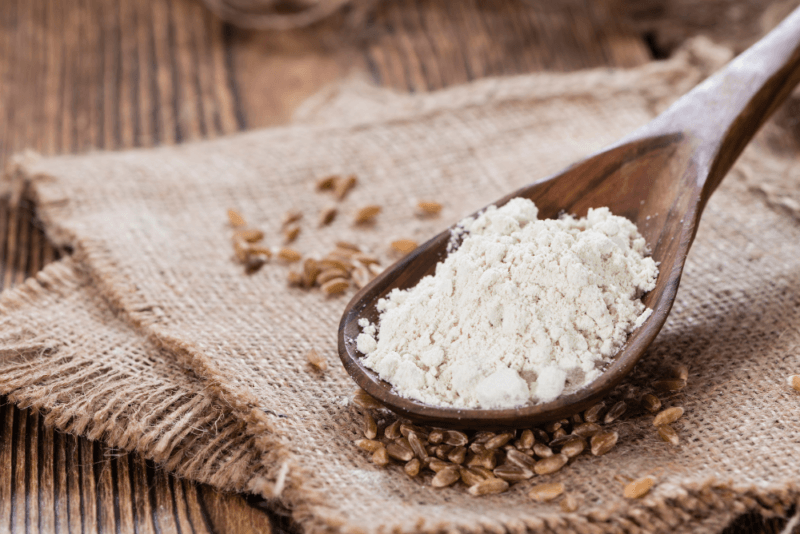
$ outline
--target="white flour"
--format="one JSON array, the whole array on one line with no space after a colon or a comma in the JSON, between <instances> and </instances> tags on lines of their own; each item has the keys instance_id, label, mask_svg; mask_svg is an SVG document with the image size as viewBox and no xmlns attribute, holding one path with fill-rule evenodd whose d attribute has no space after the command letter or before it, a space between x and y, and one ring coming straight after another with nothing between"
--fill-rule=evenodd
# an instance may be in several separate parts
<instances>
[{"instance_id":1,"label":"white flour","mask_svg":"<svg viewBox=\"0 0 800 534\"><path fill-rule=\"evenodd\" d=\"M630 220L612 215L607 208L591 209L585 219L566 216L557 220L537 220L537 207L527 199L513 199L501 208L491 207L475 219L465 219L459 224L467 234L460 247L435 267L437 271L406 291L395 290L379 302L379 330L363 318L356 348L365 355L364 363L392 385L400 395L433 405L478 408L499 408L553 400L561 394L578 389L600 376L599 365L610 360L627 338L652 312L641 303L641 294L654 288L658 270L653 259L644 257L646 243Z\"/></svg>"}]
</instances>

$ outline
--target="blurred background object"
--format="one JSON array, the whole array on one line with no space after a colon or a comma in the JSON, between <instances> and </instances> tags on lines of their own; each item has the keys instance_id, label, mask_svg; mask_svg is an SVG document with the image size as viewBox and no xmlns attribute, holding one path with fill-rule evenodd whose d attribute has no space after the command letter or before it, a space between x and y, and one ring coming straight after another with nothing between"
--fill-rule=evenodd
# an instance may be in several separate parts
<instances>
[{"instance_id":1,"label":"blurred background object","mask_svg":"<svg viewBox=\"0 0 800 534\"><path fill-rule=\"evenodd\" d=\"M75 3L44 0L5 0L0 3L0 165L8 166L12 154L31 149L46 155L164 145L222 136L248 129L286 123L300 104L328 84L357 75L375 84L407 92L429 91L486 77L593 68L628 68L667 57L688 38L701 34L740 52L787 15L800 1L716 0L201 0L83 0ZM0 532L36 532L250 532L292 528L273 507L268 515L263 503L173 478L137 455L109 449L101 443L61 434L44 425L42 416L1 401L0 412ZM44 238L29 203L13 209L0 202L0 282L4 288L15 286L61 255ZM779 532L786 521L744 514L729 532ZM797 99L787 106L798 110Z\"/></svg>"}]
</instances>

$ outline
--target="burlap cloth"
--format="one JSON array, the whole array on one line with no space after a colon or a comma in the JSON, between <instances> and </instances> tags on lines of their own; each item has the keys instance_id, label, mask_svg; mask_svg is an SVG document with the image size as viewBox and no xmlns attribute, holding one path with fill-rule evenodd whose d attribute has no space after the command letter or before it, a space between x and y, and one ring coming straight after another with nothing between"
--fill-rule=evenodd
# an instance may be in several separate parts
<instances>
[{"instance_id":1,"label":"burlap cloth","mask_svg":"<svg viewBox=\"0 0 800 534\"><path fill-rule=\"evenodd\" d=\"M491 532L719 531L734 515L750 509L785 515L799 498L800 396L785 384L786 375L800 372L800 232L797 216L800 165L789 132L771 123L708 204L670 320L629 381L646 385L665 363L684 362L690 367L689 387L668 401L687 408L677 427L682 442L675 448L657 439L650 416L629 417L616 425L621 443L605 457L585 456L547 481L561 481L581 502L577 513L562 513L556 504L535 504L527 496L528 480L501 495L473 499L460 488L434 489L394 468L378 468L352 443L361 433L361 413L350 401L354 385L337 361L335 331L348 296L326 299L318 292L286 288L287 267L272 262L250 277L233 261L226 209L234 206L278 244L281 215L291 207L307 214L297 248L305 253L326 253L337 238L357 242L391 262L387 243L398 238L426 239L466 214L613 141L647 121L727 59L727 52L697 41L671 60L628 71L603 70L486 80L432 94L403 96L355 85L328 91L308 104L294 125L176 147L40 159L24 158L6 174L6 187L18 194L23 188L34 198L49 238L74 252L0 299L0 391L21 406L33 406L46 414L45 423L145 455L182 476L230 490L255 492L288 507L306 531ZM316 212L332 200L314 191L314 180L330 173L356 173L361 182L341 206L344 213L329 228L315 228ZM628 479L650 474L658 480L653 492L641 501L625 501L621 490ZM374 202L385 209L373 228L354 228L349 222L357 207ZM442 201L445 207L440 218L421 220L412 215L419 198ZM320 349L331 365L326 374L315 373L304 360L310 347Z\"/></svg>"}]
</instances>

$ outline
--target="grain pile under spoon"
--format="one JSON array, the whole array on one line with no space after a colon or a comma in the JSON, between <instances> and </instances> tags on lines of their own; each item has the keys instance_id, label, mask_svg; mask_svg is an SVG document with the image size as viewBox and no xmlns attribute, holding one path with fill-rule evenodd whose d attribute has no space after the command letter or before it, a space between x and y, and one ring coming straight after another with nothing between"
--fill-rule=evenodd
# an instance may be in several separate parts
<instances>
[{"instance_id":1,"label":"grain pile under spoon","mask_svg":"<svg viewBox=\"0 0 800 534\"><path fill-rule=\"evenodd\" d=\"M646 240L660 269L656 287L642 298L645 305L654 311L641 327L633 332L606 371L596 380L580 390L547 403L508 409L463 409L432 406L396 395L390 386L362 364L354 342L360 331L357 321L364 317L377 324L376 302L395 288L411 288L423 277L434 272L435 264L445 257L451 230L441 233L392 266L365 287L349 303L341 321L339 331L339 355L345 367L361 388L401 415L422 422L460 428L515 427L562 418L586 408L607 394L631 369L660 331L674 302L685 261L707 201L756 131L800 81L800 7L764 38L683 97L653 121L617 143L555 175L538 181L492 203L500 206L513 197L527 197L537 205L540 218L556 218L561 211L584 217L589 207L609 207L612 213L632 219Z\"/></svg>"}]
</instances>

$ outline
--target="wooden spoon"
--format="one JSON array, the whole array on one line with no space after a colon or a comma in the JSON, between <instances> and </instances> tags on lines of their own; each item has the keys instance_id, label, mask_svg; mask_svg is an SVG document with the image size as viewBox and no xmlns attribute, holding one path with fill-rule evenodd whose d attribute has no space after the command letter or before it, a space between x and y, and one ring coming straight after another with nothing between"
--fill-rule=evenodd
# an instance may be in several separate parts
<instances>
[{"instance_id":1,"label":"wooden spoon","mask_svg":"<svg viewBox=\"0 0 800 534\"><path fill-rule=\"evenodd\" d=\"M633 332L603 375L582 389L551 402L508 409L463 409L433 406L397 395L390 385L364 366L354 343L360 331L357 321L364 317L374 324L378 323L377 301L395 288L407 289L434 271L436 263L445 258L450 229L438 235L379 275L350 301L340 323L338 348L342 363L361 388L394 411L416 421L459 428L516 427L563 418L588 407L603 397L629 373L663 326L674 301L687 254L695 236L702 211L709 198L757 130L800 81L800 7L768 35L687 94L657 118L618 143L558 173L519 190L492 203L499 206L516 197L527 197L538 206L540 218L556 218L562 211L584 217L589 207L609 207L612 213L632 220L644 237L660 270L656 287L643 297L643 303L654 311L641 327Z\"/></svg>"}]
</instances>

